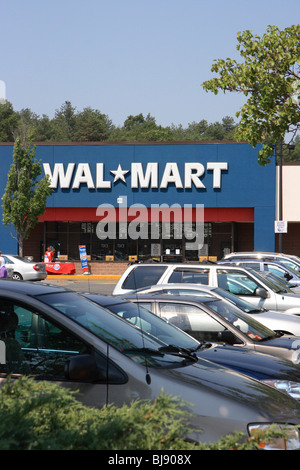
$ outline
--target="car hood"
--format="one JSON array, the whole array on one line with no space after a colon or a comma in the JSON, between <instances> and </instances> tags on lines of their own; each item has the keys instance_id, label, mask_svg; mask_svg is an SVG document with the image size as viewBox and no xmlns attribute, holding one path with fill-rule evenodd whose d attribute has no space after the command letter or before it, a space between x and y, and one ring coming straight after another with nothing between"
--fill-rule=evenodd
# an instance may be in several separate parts
<instances>
[{"instance_id":1,"label":"car hood","mask_svg":"<svg viewBox=\"0 0 300 470\"><path fill-rule=\"evenodd\" d=\"M243 350L239 347L220 345L213 345L209 348L202 349L197 352L198 357L209 360L248 375L259 380L275 379L282 380L288 380L300 382L300 365L295 364L288 360L267 354L253 351L247 349Z\"/></svg>"},{"instance_id":2,"label":"car hood","mask_svg":"<svg viewBox=\"0 0 300 470\"><path fill-rule=\"evenodd\" d=\"M222 406L226 406L226 400L232 404L233 396L236 406L236 412L241 413L252 412L259 421L261 416L271 421L296 423L300 423L300 404L288 395L245 375L203 359L199 359L197 363L183 368L169 369L164 371L165 376L171 377L175 380L174 384L179 383L186 387L184 398L187 402L191 401L191 394L203 391L211 397L217 397ZM179 394L183 392L178 386L176 393Z\"/></svg>"}]
</instances>

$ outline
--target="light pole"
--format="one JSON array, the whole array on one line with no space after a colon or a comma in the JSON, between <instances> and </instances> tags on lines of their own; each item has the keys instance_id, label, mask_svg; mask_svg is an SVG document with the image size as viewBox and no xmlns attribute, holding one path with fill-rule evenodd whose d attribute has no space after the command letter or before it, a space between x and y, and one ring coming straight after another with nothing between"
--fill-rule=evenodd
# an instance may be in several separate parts
<instances>
[{"instance_id":1,"label":"light pole","mask_svg":"<svg viewBox=\"0 0 300 470\"><path fill-rule=\"evenodd\" d=\"M287 147L289 151L294 149L296 145L289 143L291 144L285 144L282 142L280 142L279 147L279 171L278 192L278 220L281 221L283 220L283 177L282 173L283 147L285 146ZM281 254L283 250L283 233L279 231L278 238L278 250Z\"/></svg>"}]
</instances>

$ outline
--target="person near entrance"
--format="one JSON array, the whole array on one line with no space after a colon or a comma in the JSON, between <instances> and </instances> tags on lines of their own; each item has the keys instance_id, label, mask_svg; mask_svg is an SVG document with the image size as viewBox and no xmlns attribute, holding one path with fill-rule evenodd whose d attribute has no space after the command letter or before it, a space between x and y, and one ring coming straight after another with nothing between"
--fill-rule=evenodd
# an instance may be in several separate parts
<instances>
[{"instance_id":1,"label":"person near entrance","mask_svg":"<svg viewBox=\"0 0 300 470\"><path fill-rule=\"evenodd\" d=\"M54 257L54 254L51 248L52 247L47 247L47 249L44 255L44 262L52 262Z\"/></svg>"}]
</instances>

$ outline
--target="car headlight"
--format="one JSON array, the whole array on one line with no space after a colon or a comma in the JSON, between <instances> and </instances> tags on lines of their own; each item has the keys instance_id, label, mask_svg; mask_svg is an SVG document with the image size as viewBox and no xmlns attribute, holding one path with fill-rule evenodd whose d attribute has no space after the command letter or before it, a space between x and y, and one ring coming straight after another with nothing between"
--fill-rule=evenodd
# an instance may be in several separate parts
<instances>
[{"instance_id":1,"label":"car headlight","mask_svg":"<svg viewBox=\"0 0 300 470\"><path fill-rule=\"evenodd\" d=\"M291 381L283 380L265 380L262 382L277 389L278 390L286 393L298 401L300 401L300 383Z\"/></svg>"},{"instance_id":2,"label":"car headlight","mask_svg":"<svg viewBox=\"0 0 300 470\"><path fill-rule=\"evenodd\" d=\"M262 437L259 443L259 448L266 450L300 450L300 441L299 430L294 426L271 424L273 425L261 424L253 424L248 427L250 436L262 436L270 431L274 433L274 437L271 436L266 438ZM282 436L281 433L277 437L275 434L276 430L282 431Z\"/></svg>"}]
</instances>

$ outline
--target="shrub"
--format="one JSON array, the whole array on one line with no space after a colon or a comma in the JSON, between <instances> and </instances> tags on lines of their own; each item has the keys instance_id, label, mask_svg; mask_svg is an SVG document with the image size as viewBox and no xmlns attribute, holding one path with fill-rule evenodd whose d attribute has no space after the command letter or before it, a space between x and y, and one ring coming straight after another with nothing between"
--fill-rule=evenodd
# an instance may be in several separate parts
<instances>
[{"instance_id":1,"label":"shrub","mask_svg":"<svg viewBox=\"0 0 300 470\"><path fill-rule=\"evenodd\" d=\"M161 393L154 403L149 401L135 401L129 406L116 407L111 405L98 409L86 407L75 398L75 393L65 388L49 382L38 382L26 377L22 377L16 381L10 380L0 389L0 450L154 450L158 451L175 450L211 450L256 448L258 439L247 439L241 433L228 436L216 443L209 445L190 442L183 438L188 434L188 414L185 410L185 403L178 399Z\"/></svg>"}]
</instances>

